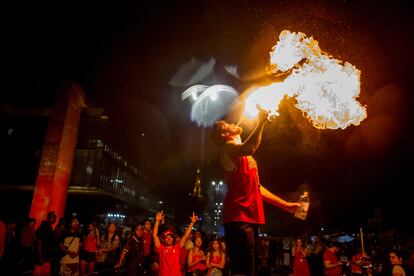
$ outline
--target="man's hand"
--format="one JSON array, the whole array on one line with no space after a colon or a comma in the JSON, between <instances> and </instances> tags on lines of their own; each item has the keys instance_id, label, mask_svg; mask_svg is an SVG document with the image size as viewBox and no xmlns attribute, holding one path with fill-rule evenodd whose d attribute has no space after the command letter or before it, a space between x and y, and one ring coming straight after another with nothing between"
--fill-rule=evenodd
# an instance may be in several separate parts
<instances>
[{"instance_id":1,"label":"man's hand","mask_svg":"<svg viewBox=\"0 0 414 276\"><path fill-rule=\"evenodd\" d=\"M159 222L163 220L164 218L163 211L159 212L156 214L155 220Z\"/></svg>"},{"instance_id":2,"label":"man's hand","mask_svg":"<svg viewBox=\"0 0 414 276\"><path fill-rule=\"evenodd\" d=\"M258 119L258 125L261 125L267 122L270 122L269 115L269 111L262 109L259 105L258 110L259 108Z\"/></svg>"},{"instance_id":3,"label":"man's hand","mask_svg":"<svg viewBox=\"0 0 414 276\"><path fill-rule=\"evenodd\" d=\"M293 213L293 214L296 213L296 212L301 205L300 203L287 202L287 204L282 208L288 212Z\"/></svg>"},{"instance_id":4,"label":"man's hand","mask_svg":"<svg viewBox=\"0 0 414 276\"><path fill-rule=\"evenodd\" d=\"M193 223L194 224L197 220L198 222L198 217L196 216L194 212L193 211L191 218L190 216L191 223Z\"/></svg>"}]
</instances>

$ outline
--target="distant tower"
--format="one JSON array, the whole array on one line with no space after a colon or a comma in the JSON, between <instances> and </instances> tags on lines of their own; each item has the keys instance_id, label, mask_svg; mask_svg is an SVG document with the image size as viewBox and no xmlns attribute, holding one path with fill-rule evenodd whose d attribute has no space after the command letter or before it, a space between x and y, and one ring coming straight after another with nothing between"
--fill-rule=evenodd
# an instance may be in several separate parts
<instances>
[{"instance_id":1,"label":"distant tower","mask_svg":"<svg viewBox=\"0 0 414 276\"><path fill-rule=\"evenodd\" d=\"M201 185L201 172L200 168L197 168L196 180L195 183L193 191L192 196L200 200L204 199L203 194L202 196Z\"/></svg>"}]
</instances>

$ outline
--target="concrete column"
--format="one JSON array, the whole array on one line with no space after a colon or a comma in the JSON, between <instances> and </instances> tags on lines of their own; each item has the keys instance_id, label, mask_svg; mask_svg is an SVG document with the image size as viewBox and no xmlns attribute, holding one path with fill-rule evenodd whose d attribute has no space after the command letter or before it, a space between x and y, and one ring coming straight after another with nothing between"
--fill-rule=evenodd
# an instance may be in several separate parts
<instances>
[{"instance_id":1,"label":"concrete column","mask_svg":"<svg viewBox=\"0 0 414 276\"><path fill-rule=\"evenodd\" d=\"M82 88L74 82L66 81L58 88L57 98L54 104L51 118L50 118L44 144L42 151L42 155L35 188L30 212L30 216L36 218L38 226L45 219L49 211L55 211L58 219L64 216L67 194L67 189L69 182L72 169L73 160L77 142L80 117L82 108L85 107L85 94Z\"/></svg>"}]
</instances>

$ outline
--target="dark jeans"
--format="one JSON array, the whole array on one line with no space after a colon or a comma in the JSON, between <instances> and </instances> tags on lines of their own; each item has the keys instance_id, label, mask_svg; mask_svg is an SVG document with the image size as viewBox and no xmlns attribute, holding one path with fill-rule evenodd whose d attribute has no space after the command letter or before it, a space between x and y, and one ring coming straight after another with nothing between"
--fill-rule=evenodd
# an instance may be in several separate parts
<instances>
[{"instance_id":1,"label":"dark jeans","mask_svg":"<svg viewBox=\"0 0 414 276\"><path fill-rule=\"evenodd\" d=\"M232 222L224 225L225 229L225 239L228 250L230 270L232 275L241 274L252 276L257 275L257 260L259 244L258 229L259 225L242 222Z\"/></svg>"}]
</instances>

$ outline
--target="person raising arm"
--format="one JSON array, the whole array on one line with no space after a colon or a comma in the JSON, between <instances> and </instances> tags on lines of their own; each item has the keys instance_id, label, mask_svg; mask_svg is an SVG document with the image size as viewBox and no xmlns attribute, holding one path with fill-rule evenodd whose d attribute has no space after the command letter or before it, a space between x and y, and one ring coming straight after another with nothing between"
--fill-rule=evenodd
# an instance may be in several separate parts
<instances>
[{"instance_id":1,"label":"person raising arm","mask_svg":"<svg viewBox=\"0 0 414 276\"><path fill-rule=\"evenodd\" d=\"M199 218L193 212L190 218L190 222L179 242L176 244L174 244L175 238L175 233L171 230L168 229L162 233L162 242L158 235L159 227L160 222L164 219L164 215L163 211L157 213L155 219L155 223L153 231L154 245L159 256L159 276L167 276L174 275L181 276L180 257L180 249L185 246L185 242L190 234L194 224Z\"/></svg>"},{"instance_id":2,"label":"person raising arm","mask_svg":"<svg viewBox=\"0 0 414 276\"><path fill-rule=\"evenodd\" d=\"M210 142L220 150L219 155L219 161L222 168L228 189L224 202L223 215L226 242L228 246L229 262L231 271L235 274L242 274L255 275L257 271L256 261L258 253L256 248L259 241L258 230L259 226L265 224L263 205L263 200L273 205L289 212L294 213L300 205L298 202L288 202L282 199L268 190L260 183L257 163L252 156L258 149L260 145L264 128L269 121L269 113L265 111L260 110L256 127L243 143L241 139L241 134L243 130L240 126L228 123L222 120L216 122L210 133Z\"/></svg>"}]
</instances>

